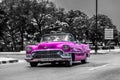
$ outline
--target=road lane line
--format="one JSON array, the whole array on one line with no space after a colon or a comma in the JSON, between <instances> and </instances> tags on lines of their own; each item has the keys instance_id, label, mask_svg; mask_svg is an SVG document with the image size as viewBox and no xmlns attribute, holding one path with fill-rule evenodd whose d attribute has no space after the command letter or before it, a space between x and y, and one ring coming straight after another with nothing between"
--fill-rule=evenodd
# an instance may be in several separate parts
<instances>
[{"instance_id":1,"label":"road lane line","mask_svg":"<svg viewBox=\"0 0 120 80\"><path fill-rule=\"evenodd\" d=\"M94 67L89 69L90 71L102 68L106 67L108 64L100 66L97 67Z\"/></svg>"}]
</instances>

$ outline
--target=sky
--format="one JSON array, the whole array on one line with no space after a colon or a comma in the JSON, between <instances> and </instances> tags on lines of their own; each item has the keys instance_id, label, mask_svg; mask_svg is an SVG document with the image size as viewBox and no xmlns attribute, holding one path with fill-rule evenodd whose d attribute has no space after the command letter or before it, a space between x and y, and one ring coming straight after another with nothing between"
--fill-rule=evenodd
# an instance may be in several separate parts
<instances>
[{"instance_id":1,"label":"sky","mask_svg":"<svg viewBox=\"0 0 120 80\"><path fill-rule=\"evenodd\" d=\"M83 12L89 16L90 17L92 17L95 13L96 6L95 3L96 0L52 0L57 6L58 7L65 8L66 11L71 10L79 10ZM117 26L117 27L120 32L120 0L98 0L98 13L101 14L107 15L108 17L112 19L113 24Z\"/></svg>"}]
</instances>

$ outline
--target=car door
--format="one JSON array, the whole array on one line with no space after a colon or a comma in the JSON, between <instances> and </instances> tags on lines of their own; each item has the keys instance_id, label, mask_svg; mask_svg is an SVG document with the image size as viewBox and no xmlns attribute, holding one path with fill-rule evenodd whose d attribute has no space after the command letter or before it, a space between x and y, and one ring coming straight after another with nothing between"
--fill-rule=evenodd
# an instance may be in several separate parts
<instances>
[{"instance_id":1,"label":"car door","mask_svg":"<svg viewBox=\"0 0 120 80\"><path fill-rule=\"evenodd\" d=\"M83 44L76 44L76 52L78 53L75 53L75 61L78 61L84 59L86 57L85 53L86 55L85 50L85 49Z\"/></svg>"}]
</instances>

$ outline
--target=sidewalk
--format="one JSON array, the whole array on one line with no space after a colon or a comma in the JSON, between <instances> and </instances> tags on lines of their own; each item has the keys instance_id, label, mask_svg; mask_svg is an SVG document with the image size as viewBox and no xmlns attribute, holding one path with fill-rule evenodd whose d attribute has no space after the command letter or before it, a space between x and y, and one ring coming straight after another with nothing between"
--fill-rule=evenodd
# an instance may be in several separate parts
<instances>
[{"instance_id":1,"label":"sidewalk","mask_svg":"<svg viewBox=\"0 0 120 80\"><path fill-rule=\"evenodd\" d=\"M120 48L116 48L118 49L112 49L108 50L110 49L106 50L99 50L97 51L99 55L100 54L111 53L116 53L120 52ZM90 53L95 54L95 50L91 50Z\"/></svg>"}]
</instances>

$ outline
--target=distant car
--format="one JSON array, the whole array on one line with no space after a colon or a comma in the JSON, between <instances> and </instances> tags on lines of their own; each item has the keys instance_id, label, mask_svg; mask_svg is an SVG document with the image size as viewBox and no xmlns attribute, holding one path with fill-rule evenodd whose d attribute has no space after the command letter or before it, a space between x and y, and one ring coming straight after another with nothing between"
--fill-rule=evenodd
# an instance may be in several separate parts
<instances>
[{"instance_id":1,"label":"distant car","mask_svg":"<svg viewBox=\"0 0 120 80\"><path fill-rule=\"evenodd\" d=\"M87 59L87 58L90 54L90 49L88 44L77 43L77 42L72 34L68 33L60 33L54 32L56 33L47 34L42 36L40 43L36 45L28 45L26 48L26 61L29 62L31 67L34 67L38 65L38 63L52 63L50 64L62 63L66 65L67 66L72 66L73 62L77 61L81 61L81 63L86 63Z\"/></svg>"}]
</instances>

